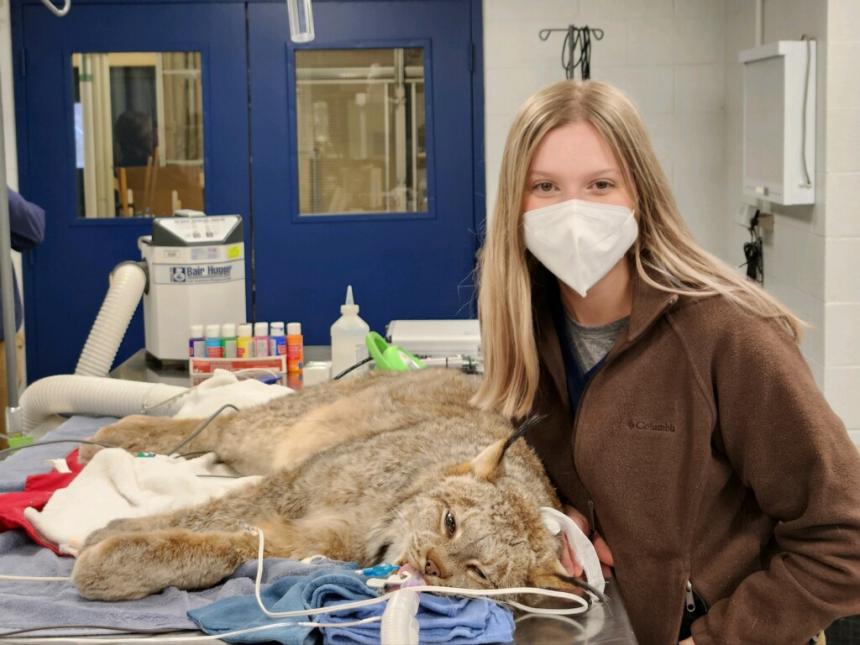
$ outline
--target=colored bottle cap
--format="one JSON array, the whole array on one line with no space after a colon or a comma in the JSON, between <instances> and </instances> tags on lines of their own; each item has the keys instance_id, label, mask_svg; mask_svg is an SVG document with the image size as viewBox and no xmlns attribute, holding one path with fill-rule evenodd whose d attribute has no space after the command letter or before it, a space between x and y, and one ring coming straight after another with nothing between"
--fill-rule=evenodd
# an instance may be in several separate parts
<instances>
[{"instance_id":1,"label":"colored bottle cap","mask_svg":"<svg viewBox=\"0 0 860 645\"><path fill-rule=\"evenodd\" d=\"M302 335L301 323L297 322L290 322L287 326L287 335Z\"/></svg>"}]
</instances>

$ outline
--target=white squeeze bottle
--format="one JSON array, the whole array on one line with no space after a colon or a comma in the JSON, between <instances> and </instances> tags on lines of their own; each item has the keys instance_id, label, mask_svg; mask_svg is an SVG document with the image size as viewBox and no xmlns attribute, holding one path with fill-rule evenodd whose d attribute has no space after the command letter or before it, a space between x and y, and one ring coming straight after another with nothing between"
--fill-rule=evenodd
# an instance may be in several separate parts
<instances>
[{"instance_id":1,"label":"white squeeze bottle","mask_svg":"<svg viewBox=\"0 0 860 645\"><path fill-rule=\"evenodd\" d=\"M347 289L345 302L340 308L341 316L331 327L331 339L332 359L331 376L334 377L363 359L368 355L366 347L366 337L370 330L368 324L358 315L359 306L354 304L352 288L350 284ZM367 366L363 366L350 372L351 375L365 371Z\"/></svg>"}]
</instances>

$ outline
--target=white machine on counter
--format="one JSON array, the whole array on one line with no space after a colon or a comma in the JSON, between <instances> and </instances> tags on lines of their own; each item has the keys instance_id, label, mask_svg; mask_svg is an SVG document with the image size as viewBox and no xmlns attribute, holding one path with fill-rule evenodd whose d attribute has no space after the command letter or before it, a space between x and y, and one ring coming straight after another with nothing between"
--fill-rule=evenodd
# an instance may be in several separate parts
<instances>
[{"instance_id":1,"label":"white machine on counter","mask_svg":"<svg viewBox=\"0 0 860 645\"><path fill-rule=\"evenodd\" d=\"M151 235L139 237L138 246L147 268L147 288L144 294L145 345L148 357L160 360L187 360L190 324L208 324L246 321L244 250L242 220L239 215L204 216L198 212L185 215L180 210L175 217L154 218Z\"/></svg>"},{"instance_id":2,"label":"white machine on counter","mask_svg":"<svg viewBox=\"0 0 860 645\"><path fill-rule=\"evenodd\" d=\"M477 357L480 353L481 342L479 321L475 319L454 319L452 320L393 320L387 325L386 334L390 342L406 349L420 357L442 357L456 355L463 355Z\"/></svg>"},{"instance_id":3,"label":"white machine on counter","mask_svg":"<svg viewBox=\"0 0 860 645\"><path fill-rule=\"evenodd\" d=\"M387 325L386 335L389 342L405 349L421 358L425 366L458 368L467 371L482 372L481 339L479 321L475 319L451 319L447 320L393 320Z\"/></svg>"}]
</instances>

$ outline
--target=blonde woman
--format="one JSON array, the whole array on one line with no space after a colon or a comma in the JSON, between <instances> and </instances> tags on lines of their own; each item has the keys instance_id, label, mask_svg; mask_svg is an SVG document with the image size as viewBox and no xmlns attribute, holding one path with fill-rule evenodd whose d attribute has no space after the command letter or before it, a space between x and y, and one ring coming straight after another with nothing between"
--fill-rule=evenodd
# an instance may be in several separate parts
<instances>
[{"instance_id":1,"label":"blonde woman","mask_svg":"<svg viewBox=\"0 0 860 645\"><path fill-rule=\"evenodd\" d=\"M538 92L519 110L506 143L496 204L481 259L479 304L486 374L475 404L501 410L513 418L538 417L528 436L562 497L593 535L603 562L611 565L635 632L641 643L806 643L837 617L860 612L860 459L843 426L822 397L797 346L803 324L780 303L697 245L686 230L636 109L620 91L604 83L564 81Z\"/></svg>"}]
</instances>

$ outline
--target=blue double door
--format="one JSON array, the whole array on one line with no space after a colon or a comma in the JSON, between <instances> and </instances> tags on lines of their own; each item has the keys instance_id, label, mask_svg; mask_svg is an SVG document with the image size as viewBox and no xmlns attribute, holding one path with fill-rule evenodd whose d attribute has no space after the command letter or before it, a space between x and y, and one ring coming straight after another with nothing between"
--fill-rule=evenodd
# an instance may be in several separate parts
<instances>
[{"instance_id":1,"label":"blue double door","mask_svg":"<svg viewBox=\"0 0 860 645\"><path fill-rule=\"evenodd\" d=\"M484 209L483 184L480 10L479 0L313 1L316 40L302 46L291 43L284 2L109 2L77 0L66 18L56 19L36 0L13 3L13 42L21 193L47 210L46 241L28 255L24 269L29 380L72 371L108 287L108 274L118 262L138 259L137 238L150 232L151 220L144 217L81 218L74 115L75 87L70 60L80 52L201 52L205 186L203 206L209 214L240 213L244 217L248 287L247 319L302 321L306 344L326 344L347 284L352 284L363 316L376 331L392 319L474 317L473 270ZM393 150L397 124L390 118L384 144L371 137L371 145L383 146L411 183L406 193L386 183L397 171L386 166L383 182L373 168L358 178L374 190L343 193L337 179L355 184L348 163L324 176L325 164L313 139L321 125L337 131L334 115L322 114L313 98L302 102L299 83L326 85L338 74L329 69L314 81L314 55L352 50L360 57L370 50L412 52L411 70L418 66L423 86L405 121L411 158ZM143 346L142 315L138 310L118 354L119 362ZM351 195L373 193L371 206L354 207ZM308 135L301 132L301 123L313 123L312 154L307 155ZM352 157L364 157L360 143L351 143Z\"/></svg>"}]
</instances>

